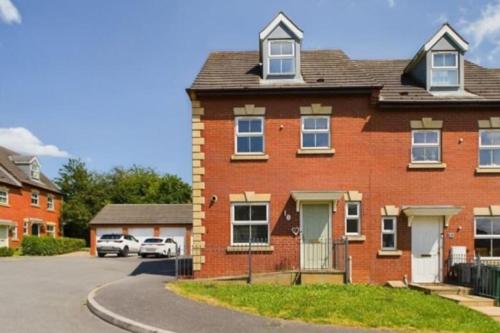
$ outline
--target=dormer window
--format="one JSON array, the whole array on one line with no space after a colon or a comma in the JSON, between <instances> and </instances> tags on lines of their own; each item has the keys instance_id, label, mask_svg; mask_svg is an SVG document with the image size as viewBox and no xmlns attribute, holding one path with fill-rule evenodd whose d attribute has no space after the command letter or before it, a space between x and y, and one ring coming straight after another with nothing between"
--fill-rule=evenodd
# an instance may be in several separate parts
<instances>
[{"instance_id":1,"label":"dormer window","mask_svg":"<svg viewBox=\"0 0 500 333\"><path fill-rule=\"evenodd\" d=\"M447 87L455 87L459 85L458 53L459 52L433 52L432 55L432 75L431 73L432 86Z\"/></svg>"},{"instance_id":2,"label":"dormer window","mask_svg":"<svg viewBox=\"0 0 500 333\"><path fill-rule=\"evenodd\" d=\"M295 68L294 64L295 62L294 40L274 40L269 42L269 75L293 75L295 72Z\"/></svg>"},{"instance_id":3,"label":"dormer window","mask_svg":"<svg viewBox=\"0 0 500 333\"><path fill-rule=\"evenodd\" d=\"M39 180L40 178L40 165L36 162L38 161L33 161L31 165L30 170L31 178L35 180Z\"/></svg>"}]
</instances>

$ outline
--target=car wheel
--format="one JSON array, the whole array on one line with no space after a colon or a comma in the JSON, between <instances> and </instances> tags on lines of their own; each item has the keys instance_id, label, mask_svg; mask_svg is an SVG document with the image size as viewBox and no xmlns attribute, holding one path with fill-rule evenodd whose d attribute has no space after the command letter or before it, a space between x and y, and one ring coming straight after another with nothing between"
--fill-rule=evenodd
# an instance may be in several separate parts
<instances>
[{"instance_id":1,"label":"car wheel","mask_svg":"<svg viewBox=\"0 0 500 333\"><path fill-rule=\"evenodd\" d=\"M129 252L129 248L127 246L125 247L124 248L121 253L123 257L128 257Z\"/></svg>"},{"instance_id":2,"label":"car wheel","mask_svg":"<svg viewBox=\"0 0 500 333\"><path fill-rule=\"evenodd\" d=\"M103 257L105 256L105 253L98 253L98 257L102 258Z\"/></svg>"},{"instance_id":3,"label":"car wheel","mask_svg":"<svg viewBox=\"0 0 500 333\"><path fill-rule=\"evenodd\" d=\"M146 258L148 256L145 254L141 254L142 259L143 258Z\"/></svg>"}]
</instances>

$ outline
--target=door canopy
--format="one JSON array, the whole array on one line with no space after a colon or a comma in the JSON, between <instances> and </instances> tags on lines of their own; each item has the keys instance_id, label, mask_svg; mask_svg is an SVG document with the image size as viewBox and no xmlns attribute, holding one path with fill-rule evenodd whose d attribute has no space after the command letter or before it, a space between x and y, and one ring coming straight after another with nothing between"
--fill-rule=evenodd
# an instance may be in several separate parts
<instances>
[{"instance_id":1,"label":"door canopy","mask_svg":"<svg viewBox=\"0 0 500 333\"><path fill-rule=\"evenodd\" d=\"M292 198L296 201L296 211L299 212L300 210L300 204L304 202L315 203L328 203L332 202L335 211L336 204L339 199L341 199L345 192L343 191L292 191L291 194Z\"/></svg>"},{"instance_id":2,"label":"door canopy","mask_svg":"<svg viewBox=\"0 0 500 333\"><path fill-rule=\"evenodd\" d=\"M403 206L402 209L403 213L407 216L408 220L408 226L411 227L414 217L419 216L440 216L444 217L444 223L445 227L448 227L450 219L461 212L462 208L457 206L447 205L442 206L438 205L425 205L421 206Z\"/></svg>"}]
</instances>

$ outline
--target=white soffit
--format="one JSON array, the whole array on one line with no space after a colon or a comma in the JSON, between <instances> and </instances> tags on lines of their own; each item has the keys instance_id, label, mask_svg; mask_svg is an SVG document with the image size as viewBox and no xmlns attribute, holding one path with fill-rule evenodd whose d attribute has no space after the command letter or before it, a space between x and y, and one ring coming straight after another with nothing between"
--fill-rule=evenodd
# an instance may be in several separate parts
<instances>
[{"instance_id":1,"label":"white soffit","mask_svg":"<svg viewBox=\"0 0 500 333\"><path fill-rule=\"evenodd\" d=\"M259 36L260 40L262 40L266 38L280 23L282 23L300 39L304 38L303 37L303 32L285 15L281 12L260 32Z\"/></svg>"},{"instance_id":2,"label":"white soffit","mask_svg":"<svg viewBox=\"0 0 500 333\"><path fill-rule=\"evenodd\" d=\"M469 48L469 44L454 30L447 24L444 24L436 34L424 45L424 49L425 51L429 51L443 36L447 35L459 46L462 51L467 51Z\"/></svg>"}]
</instances>

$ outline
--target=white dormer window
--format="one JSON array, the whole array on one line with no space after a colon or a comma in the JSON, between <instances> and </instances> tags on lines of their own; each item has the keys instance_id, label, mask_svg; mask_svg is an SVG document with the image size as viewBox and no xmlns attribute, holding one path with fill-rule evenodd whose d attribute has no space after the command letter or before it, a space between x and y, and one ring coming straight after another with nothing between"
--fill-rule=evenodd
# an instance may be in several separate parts
<instances>
[{"instance_id":1,"label":"white dormer window","mask_svg":"<svg viewBox=\"0 0 500 333\"><path fill-rule=\"evenodd\" d=\"M269 74L274 75L291 75L295 74L295 46L293 40L273 40L269 42Z\"/></svg>"},{"instance_id":2,"label":"white dormer window","mask_svg":"<svg viewBox=\"0 0 500 333\"><path fill-rule=\"evenodd\" d=\"M458 52L433 52L432 55L431 82L432 86L447 87L455 87L459 85L458 62Z\"/></svg>"},{"instance_id":3,"label":"white dormer window","mask_svg":"<svg viewBox=\"0 0 500 333\"><path fill-rule=\"evenodd\" d=\"M31 178L35 180L39 180L40 178L40 165L35 161L33 161L30 168Z\"/></svg>"}]
</instances>

